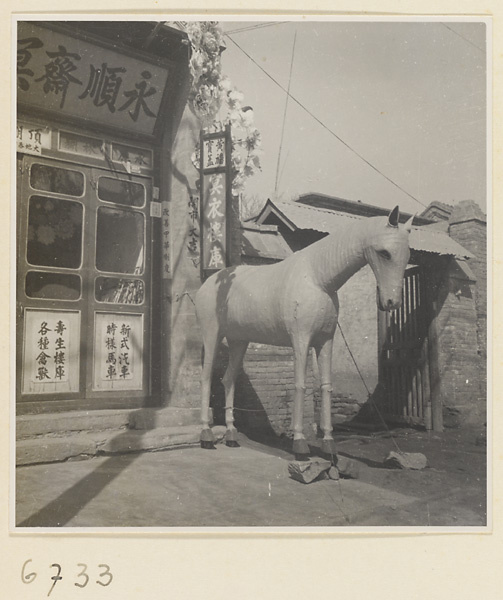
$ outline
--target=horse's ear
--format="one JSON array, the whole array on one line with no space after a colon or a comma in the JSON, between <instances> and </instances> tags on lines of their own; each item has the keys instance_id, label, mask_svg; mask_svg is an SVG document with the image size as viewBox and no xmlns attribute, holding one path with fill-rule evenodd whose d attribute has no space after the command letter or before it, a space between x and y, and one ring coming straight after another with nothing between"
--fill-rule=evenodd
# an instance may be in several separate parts
<instances>
[{"instance_id":1,"label":"horse's ear","mask_svg":"<svg viewBox=\"0 0 503 600\"><path fill-rule=\"evenodd\" d=\"M406 231L409 233L411 232L412 226L413 221L416 215L412 215L408 221L406 222L404 226Z\"/></svg>"},{"instance_id":2,"label":"horse's ear","mask_svg":"<svg viewBox=\"0 0 503 600\"><path fill-rule=\"evenodd\" d=\"M399 219L399 208L397 205L390 213L388 219L388 225L392 227L398 227Z\"/></svg>"}]
</instances>

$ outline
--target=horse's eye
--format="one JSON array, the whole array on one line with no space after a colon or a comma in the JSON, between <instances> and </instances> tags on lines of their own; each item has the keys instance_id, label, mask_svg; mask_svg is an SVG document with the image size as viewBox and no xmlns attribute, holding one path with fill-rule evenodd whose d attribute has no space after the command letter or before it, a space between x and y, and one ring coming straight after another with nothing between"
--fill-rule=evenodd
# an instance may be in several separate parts
<instances>
[{"instance_id":1,"label":"horse's eye","mask_svg":"<svg viewBox=\"0 0 503 600\"><path fill-rule=\"evenodd\" d=\"M386 250L381 250L378 252L380 256L387 260L390 260L391 258L391 254Z\"/></svg>"}]
</instances>

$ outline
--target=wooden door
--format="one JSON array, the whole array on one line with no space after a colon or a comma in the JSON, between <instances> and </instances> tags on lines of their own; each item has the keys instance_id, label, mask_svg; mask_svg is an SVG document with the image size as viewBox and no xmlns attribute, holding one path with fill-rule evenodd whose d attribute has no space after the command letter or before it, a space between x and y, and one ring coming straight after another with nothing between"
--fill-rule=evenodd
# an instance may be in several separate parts
<instances>
[{"instance_id":1,"label":"wooden door","mask_svg":"<svg viewBox=\"0 0 503 600\"><path fill-rule=\"evenodd\" d=\"M66 402L81 407L141 406L151 393L150 377L152 280L151 275L152 238L150 213L151 179L107 169L35 156L24 156L20 162L20 179L18 199L18 235L17 290L18 312L17 338L18 358L18 400L26 404Z\"/></svg>"},{"instance_id":2,"label":"wooden door","mask_svg":"<svg viewBox=\"0 0 503 600\"><path fill-rule=\"evenodd\" d=\"M424 279L421 269L416 266L408 267L405 274L402 295L402 304L400 308L389 312L379 311L379 375L384 394L382 409L387 420L424 425L431 429L431 411L427 324Z\"/></svg>"}]
</instances>

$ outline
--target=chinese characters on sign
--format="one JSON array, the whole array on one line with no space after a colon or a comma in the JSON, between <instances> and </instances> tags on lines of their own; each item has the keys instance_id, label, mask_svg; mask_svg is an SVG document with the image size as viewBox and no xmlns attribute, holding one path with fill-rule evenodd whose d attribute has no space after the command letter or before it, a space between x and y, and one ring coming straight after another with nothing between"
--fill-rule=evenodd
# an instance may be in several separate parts
<instances>
[{"instance_id":1,"label":"chinese characters on sign","mask_svg":"<svg viewBox=\"0 0 503 600\"><path fill-rule=\"evenodd\" d=\"M203 164L206 169L217 167L225 167L226 162L225 159L225 139L222 135L222 137L207 139L203 141Z\"/></svg>"},{"instance_id":2,"label":"chinese characters on sign","mask_svg":"<svg viewBox=\"0 0 503 600\"><path fill-rule=\"evenodd\" d=\"M43 89L46 94L51 92L58 96L61 92L60 108L63 108L68 90L69 86L73 83L81 85L83 83L71 74L78 69L74 62L81 59L80 54L68 52L65 46L59 45L57 52L45 51L50 60L44 66L45 73L38 78L33 79L37 82L43 81ZM20 40L18 43L21 45L27 40ZM41 40L34 38L34 39L43 46Z\"/></svg>"},{"instance_id":3,"label":"chinese characters on sign","mask_svg":"<svg viewBox=\"0 0 503 600\"><path fill-rule=\"evenodd\" d=\"M18 28L17 73L19 102L66 114L88 118L134 131L152 134L167 80L167 69L129 56L124 56L113 50L100 48L88 42L26 22L19 22Z\"/></svg>"},{"instance_id":4,"label":"chinese characters on sign","mask_svg":"<svg viewBox=\"0 0 503 600\"><path fill-rule=\"evenodd\" d=\"M103 374L105 379L111 381L119 379L125 380L133 377L131 358L132 360L131 326L129 323L119 320L111 319L103 324L105 329L103 337L104 343L104 350L103 355L104 359L104 365Z\"/></svg>"},{"instance_id":5,"label":"chinese characters on sign","mask_svg":"<svg viewBox=\"0 0 503 600\"><path fill-rule=\"evenodd\" d=\"M41 383L68 381L68 373L69 327L69 322L65 319L58 316L52 319L41 318L40 322L37 322L37 330L34 339L36 347L33 353L35 365L32 371L34 381Z\"/></svg>"},{"instance_id":6,"label":"chinese characters on sign","mask_svg":"<svg viewBox=\"0 0 503 600\"><path fill-rule=\"evenodd\" d=\"M166 279L171 277L170 233L170 206L168 202L164 201L162 203L162 266L163 278Z\"/></svg>"},{"instance_id":7,"label":"chinese characters on sign","mask_svg":"<svg viewBox=\"0 0 503 600\"><path fill-rule=\"evenodd\" d=\"M87 97L91 97L94 106L99 107L106 105L110 112L114 113L116 109L115 105L122 83L122 78L116 74L125 72L125 67L108 67L107 63L102 63L100 67L91 64L89 77L87 85L83 93L79 95L79 99L83 99Z\"/></svg>"},{"instance_id":8,"label":"chinese characters on sign","mask_svg":"<svg viewBox=\"0 0 503 600\"><path fill-rule=\"evenodd\" d=\"M42 155L42 148L50 148L51 138L51 133L48 128L31 125L27 123L18 121L16 129L16 151L28 154Z\"/></svg>"},{"instance_id":9,"label":"chinese characters on sign","mask_svg":"<svg viewBox=\"0 0 503 600\"><path fill-rule=\"evenodd\" d=\"M127 313L97 312L95 316L95 345L93 375L93 391L142 390L144 385L143 379L144 367L144 340L143 315Z\"/></svg>"},{"instance_id":10,"label":"chinese characters on sign","mask_svg":"<svg viewBox=\"0 0 503 600\"><path fill-rule=\"evenodd\" d=\"M26 91L30 88L29 78L33 78L34 74L33 70L27 67L33 56L30 50L35 50L43 47L43 42L39 39L35 37L30 37L18 40L17 61L17 70L18 86L21 90Z\"/></svg>"},{"instance_id":11,"label":"chinese characters on sign","mask_svg":"<svg viewBox=\"0 0 503 600\"><path fill-rule=\"evenodd\" d=\"M123 163L127 170L128 162L130 166L130 171L138 173L142 171L142 169L152 169L153 165L152 151L150 150L133 147L120 144L114 142L112 145L112 160Z\"/></svg>"},{"instance_id":12,"label":"chinese characters on sign","mask_svg":"<svg viewBox=\"0 0 503 600\"><path fill-rule=\"evenodd\" d=\"M225 190L224 182L226 175L218 173L207 177L205 211L204 215L205 221L204 239L205 243L204 246L207 251L205 254L205 268L213 270L218 270L225 267Z\"/></svg>"},{"instance_id":13,"label":"chinese characters on sign","mask_svg":"<svg viewBox=\"0 0 503 600\"><path fill-rule=\"evenodd\" d=\"M227 227L228 181L229 177L226 153L230 138L230 129L227 128L219 134L202 134L201 139L201 168L202 206L200 240L202 269L206 271L215 271L227 267Z\"/></svg>"},{"instance_id":14,"label":"chinese characters on sign","mask_svg":"<svg viewBox=\"0 0 503 600\"><path fill-rule=\"evenodd\" d=\"M187 249L188 255L195 267L198 267L200 263L200 235L199 202L199 197L194 194L190 194L188 202L188 234Z\"/></svg>"}]
</instances>

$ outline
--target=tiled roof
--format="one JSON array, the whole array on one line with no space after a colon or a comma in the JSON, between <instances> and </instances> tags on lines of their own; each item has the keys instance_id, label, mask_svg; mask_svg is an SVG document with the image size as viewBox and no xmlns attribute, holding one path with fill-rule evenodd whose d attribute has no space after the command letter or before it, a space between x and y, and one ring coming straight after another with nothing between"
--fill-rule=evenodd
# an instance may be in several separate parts
<instances>
[{"instance_id":1,"label":"tiled roof","mask_svg":"<svg viewBox=\"0 0 503 600\"><path fill-rule=\"evenodd\" d=\"M298 203L276 202L268 201L257 219L257 223L265 223L270 219L271 215L275 215L293 230L301 229L327 233L332 233L345 228L348 223L368 217L363 217L326 209L316 208ZM460 258L473 258L472 254L442 231L437 231L431 228L413 227L410 236L410 246L413 250L442 255L448 255Z\"/></svg>"},{"instance_id":2,"label":"tiled roof","mask_svg":"<svg viewBox=\"0 0 503 600\"><path fill-rule=\"evenodd\" d=\"M244 225L242 228L242 254L249 257L281 260L288 257L292 252L282 235L279 234L275 226L272 230L270 226L252 226Z\"/></svg>"}]
</instances>

